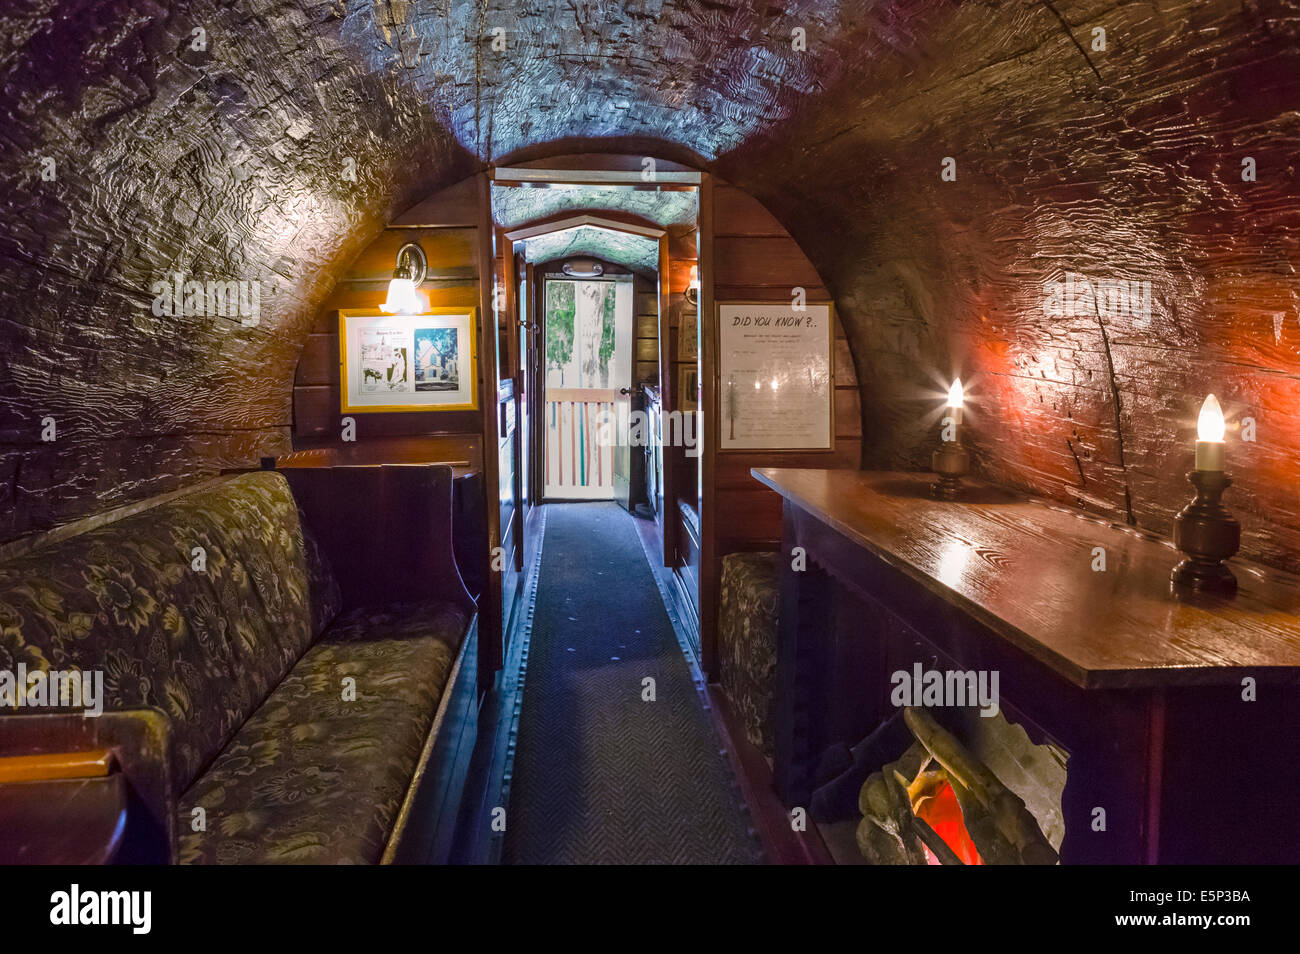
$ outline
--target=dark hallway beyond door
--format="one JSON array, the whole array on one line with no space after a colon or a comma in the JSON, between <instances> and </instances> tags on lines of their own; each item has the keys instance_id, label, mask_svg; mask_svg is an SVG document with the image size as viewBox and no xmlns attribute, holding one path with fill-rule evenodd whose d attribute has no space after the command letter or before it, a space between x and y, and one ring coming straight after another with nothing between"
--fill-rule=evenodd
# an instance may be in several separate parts
<instances>
[{"instance_id":1,"label":"dark hallway beyond door","mask_svg":"<svg viewBox=\"0 0 1300 954\"><path fill-rule=\"evenodd\" d=\"M504 858L507 863L758 863L762 856L720 741L704 709L647 562L631 516L610 502L548 506L509 803ZM655 701L644 701L646 678L654 679Z\"/></svg>"}]
</instances>

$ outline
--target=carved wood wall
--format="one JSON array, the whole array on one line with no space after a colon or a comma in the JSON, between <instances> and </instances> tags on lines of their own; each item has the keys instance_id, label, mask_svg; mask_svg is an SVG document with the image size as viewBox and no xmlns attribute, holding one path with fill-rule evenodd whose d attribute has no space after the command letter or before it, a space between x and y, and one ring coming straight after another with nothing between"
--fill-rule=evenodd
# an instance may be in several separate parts
<instances>
[{"instance_id":1,"label":"carved wood wall","mask_svg":"<svg viewBox=\"0 0 1300 954\"><path fill-rule=\"evenodd\" d=\"M1206 393L1216 393L1229 416L1228 461L1236 482L1225 499L1244 523L1243 554L1300 570L1300 258L1300 24L1295 3L1173 3L1156 6L1079 3L1009 6L915 4L907 20L874 22L876 49L780 129L720 159L721 170L772 208L813 260L836 297L862 381L865 464L874 467L927 467L943 388L956 373L973 387L967 420L975 467L992 479L1163 533L1191 494L1183 475L1191 468L1196 414ZM1149 324L1133 314L1101 315L1085 304L1075 316L1045 314L1044 284L1065 280L1067 271L1099 281L1150 281L1153 303ZM1242 441L1245 420L1255 420L1256 442ZM945 157L955 160L955 180L941 178ZM1242 180L1249 157L1256 181Z\"/></svg>"},{"instance_id":2,"label":"carved wood wall","mask_svg":"<svg viewBox=\"0 0 1300 954\"><path fill-rule=\"evenodd\" d=\"M827 0L769 9L738 3L578 4L329 5L304 0L263 8L198 0L168 7L143 0L38 0L5 11L0 87L0 538L19 536L289 447L297 354L345 266L409 203L490 163L599 147L700 163L762 201L799 244L835 299L861 384L864 462L871 466L923 466L935 435L927 418L947 377L960 370L974 386L969 427L977 467L990 477L1162 531L1184 499L1196 408L1214 390L1236 425L1254 419L1256 443L1231 430L1232 505L1245 525L1244 553L1300 570L1300 303L1300 182L1300 20L1294 0L1174 0L1166 4L886 2L869 7ZM150 283L173 272L264 282L261 324L152 315ZM1152 321L1043 314L1043 285L1066 274L1152 282ZM471 25L501 22L511 53L493 60ZM56 419L57 441L40 440L44 418ZM943 158L955 160L955 181L940 179ZM1242 181L1244 159L1254 160L1255 181Z\"/></svg>"}]
</instances>

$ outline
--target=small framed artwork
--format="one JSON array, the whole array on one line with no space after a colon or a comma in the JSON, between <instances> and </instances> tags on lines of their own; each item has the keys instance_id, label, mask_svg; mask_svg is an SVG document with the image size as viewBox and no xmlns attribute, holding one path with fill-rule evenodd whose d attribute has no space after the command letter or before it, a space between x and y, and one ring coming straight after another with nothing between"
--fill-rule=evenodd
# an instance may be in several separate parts
<instances>
[{"instance_id":1,"label":"small framed artwork","mask_svg":"<svg viewBox=\"0 0 1300 954\"><path fill-rule=\"evenodd\" d=\"M340 310L340 409L345 413L469 410L477 408L476 326L477 308L435 308L422 315L390 315Z\"/></svg>"},{"instance_id":2,"label":"small framed artwork","mask_svg":"<svg viewBox=\"0 0 1300 954\"><path fill-rule=\"evenodd\" d=\"M679 365L678 374L678 410L685 411L698 411L699 393L698 364Z\"/></svg>"},{"instance_id":3,"label":"small framed artwork","mask_svg":"<svg viewBox=\"0 0 1300 954\"><path fill-rule=\"evenodd\" d=\"M687 310L682 312L678 332L678 360L694 362L698 359L698 310Z\"/></svg>"}]
</instances>

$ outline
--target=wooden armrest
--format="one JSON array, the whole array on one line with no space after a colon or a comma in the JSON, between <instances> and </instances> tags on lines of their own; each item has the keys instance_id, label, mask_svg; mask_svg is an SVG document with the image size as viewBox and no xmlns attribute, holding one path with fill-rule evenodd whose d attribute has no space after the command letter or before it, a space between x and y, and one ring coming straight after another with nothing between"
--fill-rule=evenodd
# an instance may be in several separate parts
<instances>
[{"instance_id":1,"label":"wooden armrest","mask_svg":"<svg viewBox=\"0 0 1300 954\"><path fill-rule=\"evenodd\" d=\"M123 773L116 772L100 777L22 782L0 785L0 818L6 835L0 839L0 864L103 864L121 860L128 843L130 808L130 790Z\"/></svg>"},{"instance_id":2,"label":"wooden armrest","mask_svg":"<svg viewBox=\"0 0 1300 954\"><path fill-rule=\"evenodd\" d=\"M58 831L54 822L61 811L70 823L98 830L119 788L125 801L125 828L105 858L124 863L168 863L175 855L175 797L170 788L167 717L156 709L106 712L90 719L79 714L31 713L0 716L0 831L30 830L25 858L45 857L49 853L72 857L54 844L42 846L46 837L35 832Z\"/></svg>"},{"instance_id":3,"label":"wooden armrest","mask_svg":"<svg viewBox=\"0 0 1300 954\"><path fill-rule=\"evenodd\" d=\"M0 783L98 777L107 776L114 767L113 752L107 748L83 751L13 756L0 756Z\"/></svg>"}]
</instances>

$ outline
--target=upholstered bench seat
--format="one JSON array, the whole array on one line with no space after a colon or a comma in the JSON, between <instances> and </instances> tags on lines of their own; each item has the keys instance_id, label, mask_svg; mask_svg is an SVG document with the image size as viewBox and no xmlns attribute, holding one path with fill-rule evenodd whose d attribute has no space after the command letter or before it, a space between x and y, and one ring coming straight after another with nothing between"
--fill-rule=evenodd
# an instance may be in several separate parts
<instances>
[{"instance_id":1,"label":"upholstered bench seat","mask_svg":"<svg viewBox=\"0 0 1300 954\"><path fill-rule=\"evenodd\" d=\"M719 619L720 679L722 691L743 725L747 739L770 757L773 751L772 709L774 701L779 593L778 554L773 551L728 554L722 561Z\"/></svg>"},{"instance_id":2,"label":"upholstered bench seat","mask_svg":"<svg viewBox=\"0 0 1300 954\"><path fill-rule=\"evenodd\" d=\"M412 779L455 659L455 649L469 621L462 610L448 603L430 602L355 610L339 618L313 645L181 800L178 824L181 863L377 863ZM195 831L195 809L202 807L205 830ZM355 699L345 698L347 688L355 689Z\"/></svg>"},{"instance_id":3,"label":"upholstered bench seat","mask_svg":"<svg viewBox=\"0 0 1300 954\"><path fill-rule=\"evenodd\" d=\"M372 863L391 858L404 833L401 809L412 801L423 770L459 744L466 722L435 732L440 704L473 696L476 663L462 665L475 646L474 604L462 585L450 548L451 469L432 466L321 469L290 472L255 472L212 481L130 514L54 538L20 557L0 562L0 668L25 664L30 670L75 670L103 675L103 709L113 712L153 711L165 725L159 770L164 805L146 807L167 845L160 854L184 862ZM454 822L458 792L453 785L441 789L438 817ZM373 512L352 504L368 498L389 504ZM27 716L0 712L9 723Z\"/></svg>"}]
</instances>

